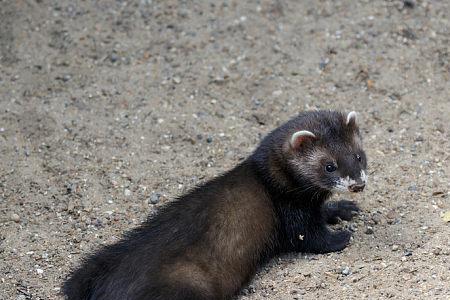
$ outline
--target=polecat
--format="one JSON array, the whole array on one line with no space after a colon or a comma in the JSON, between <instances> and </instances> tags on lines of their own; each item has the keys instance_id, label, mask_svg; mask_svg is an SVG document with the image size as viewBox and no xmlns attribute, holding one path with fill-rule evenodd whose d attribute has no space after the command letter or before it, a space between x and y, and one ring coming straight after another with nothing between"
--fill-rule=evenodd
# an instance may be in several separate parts
<instances>
[{"instance_id":1,"label":"polecat","mask_svg":"<svg viewBox=\"0 0 450 300\"><path fill-rule=\"evenodd\" d=\"M348 245L351 233L345 230L333 231L327 228L327 223L335 223L340 219L350 220L353 212L359 210L355 203L348 201L339 201L332 205L323 205L334 191L362 192L366 181L366 156L363 150L355 113L344 114L331 111L303 112L268 135L252 155L230 171L197 187L161 209L157 215L150 218L141 226L128 233L120 242L105 247L85 260L81 267L74 271L64 285L64 292L69 300L115 300L159 299L163 300L190 299L228 299L237 293L243 285L249 281L260 264L279 253L295 251L315 253L324 253L342 250Z\"/></svg>"}]
</instances>

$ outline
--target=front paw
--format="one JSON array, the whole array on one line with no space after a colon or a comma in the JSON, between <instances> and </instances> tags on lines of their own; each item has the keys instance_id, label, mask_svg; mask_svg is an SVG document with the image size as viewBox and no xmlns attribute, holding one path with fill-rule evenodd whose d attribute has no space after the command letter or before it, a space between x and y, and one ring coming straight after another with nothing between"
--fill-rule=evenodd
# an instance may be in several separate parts
<instances>
[{"instance_id":1,"label":"front paw","mask_svg":"<svg viewBox=\"0 0 450 300\"><path fill-rule=\"evenodd\" d=\"M324 209L324 214L326 221L330 224L334 224L338 223L339 219L349 221L353 218L353 216L359 212L360 210L356 203L352 201L344 200L338 201L332 201L325 204Z\"/></svg>"},{"instance_id":2,"label":"front paw","mask_svg":"<svg viewBox=\"0 0 450 300\"><path fill-rule=\"evenodd\" d=\"M350 239L352 235L350 231L346 230L338 230L340 231L336 231L331 234L331 237L328 242L330 247L330 252L339 251L345 248L350 243Z\"/></svg>"},{"instance_id":3,"label":"front paw","mask_svg":"<svg viewBox=\"0 0 450 300\"><path fill-rule=\"evenodd\" d=\"M347 247L350 241L351 234L348 230L330 231L329 229L325 229L323 233L317 236L313 241L309 241L302 250L306 252L316 253L321 254L340 251Z\"/></svg>"}]
</instances>

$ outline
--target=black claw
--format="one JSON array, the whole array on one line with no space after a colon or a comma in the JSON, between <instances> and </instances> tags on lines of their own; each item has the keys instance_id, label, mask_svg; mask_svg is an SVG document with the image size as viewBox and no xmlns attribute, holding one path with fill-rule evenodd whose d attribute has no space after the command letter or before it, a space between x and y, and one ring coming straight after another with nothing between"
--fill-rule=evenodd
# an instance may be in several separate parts
<instances>
[{"instance_id":1,"label":"black claw","mask_svg":"<svg viewBox=\"0 0 450 300\"><path fill-rule=\"evenodd\" d=\"M325 204L323 212L324 216L328 224L334 224L338 223L339 219L349 221L360 211L360 209L355 202L347 200L336 201L330 202Z\"/></svg>"}]
</instances>

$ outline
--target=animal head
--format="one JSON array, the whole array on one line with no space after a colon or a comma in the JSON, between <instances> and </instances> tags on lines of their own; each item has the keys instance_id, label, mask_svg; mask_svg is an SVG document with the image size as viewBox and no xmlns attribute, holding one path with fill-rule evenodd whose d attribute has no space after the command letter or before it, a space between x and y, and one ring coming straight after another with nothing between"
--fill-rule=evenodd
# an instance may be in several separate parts
<instances>
[{"instance_id":1,"label":"animal head","mask_svg":"<svg viewBox=\"0 0 450 300\"><path fill-rule=\"evenodd\" d=\"M363 190L367 181L367 162L365 153L362 148L362 142L356 119L356 112L351 112L346 115L338 112L320 111L307 114L299 118L300 122L293 122L284 145L284 152L287 157L287 167L294 178L302 178L312 188L318 188L332 192L336 191L343 192L359 192Z\"/></svg>"}]
</instances>

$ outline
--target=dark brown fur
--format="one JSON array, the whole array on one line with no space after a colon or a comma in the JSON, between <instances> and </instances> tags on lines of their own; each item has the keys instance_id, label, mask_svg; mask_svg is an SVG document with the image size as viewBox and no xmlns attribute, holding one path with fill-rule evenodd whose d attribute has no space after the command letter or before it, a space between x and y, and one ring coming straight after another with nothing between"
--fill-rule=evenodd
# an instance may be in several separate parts
<instances>
[{"instance_id":1,"label":"dark brown fur","mask_svg":"<svg viewBox=\"0 0 450 300\"><path fill-rule=\"evenodd\" d=\"M330 157L344 166L334 176L351 176L365 169L366 163L355 164L349 157L358 151L363 154L362 150L353 140L360 135L355 124L345 125L345 115L334 112L311 112L302 114L268 135L252 156L232 170L206 183L167 205L156 215L141 226L127 234L122 241L104 248L84 261L81 267L74 271L64 286L64 292L69 300L96 299L120 300L161 299L228 299L237 293L244 284L250 280L259 265L269 258L281 252L298 251L321 253L341 250L349 243L350 234L345 231L332 232L327 228L326 222L334 223L340 218L349 219L357 208L352 202L339 202L332 206L323 206L324 201L331 195L332 186L331 180L321 182L323 176L319 169L322 162L306 160L309 154L320 148L323 156ZM286 142L295 131L304 129L313 131L318 140L302 140L301 149L291 148Z\"/></svg>"}]
</instances>

